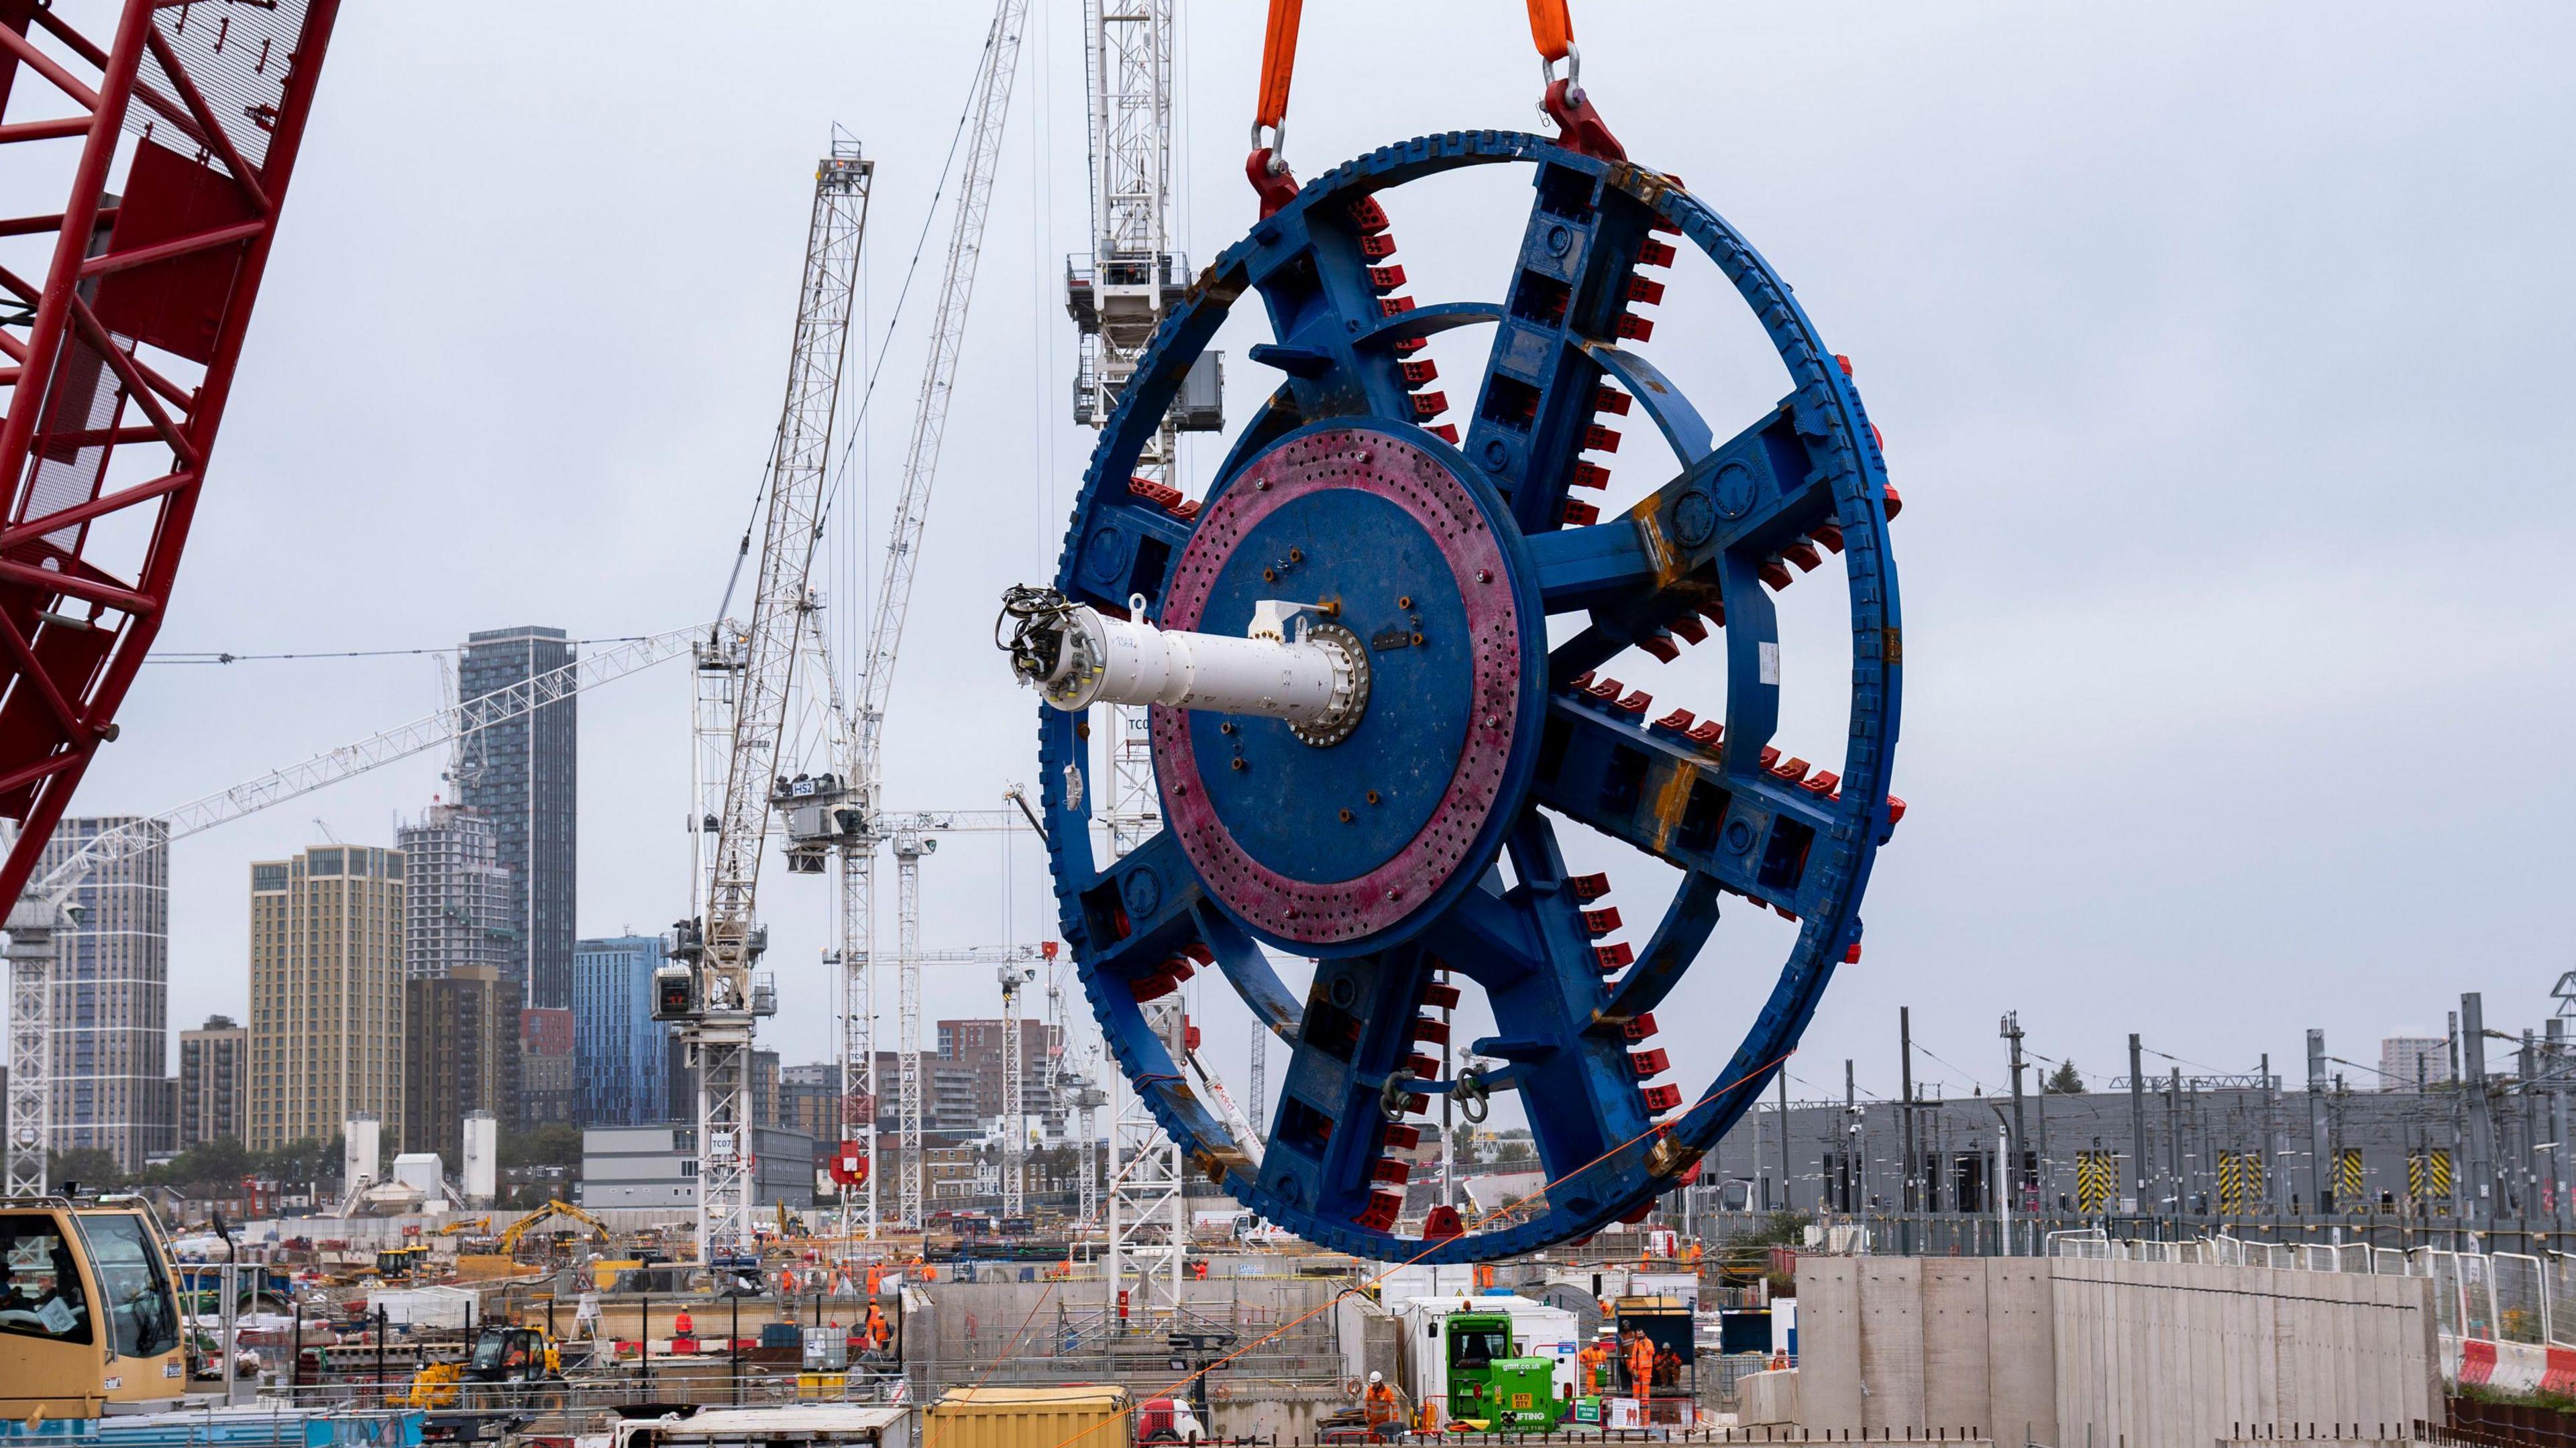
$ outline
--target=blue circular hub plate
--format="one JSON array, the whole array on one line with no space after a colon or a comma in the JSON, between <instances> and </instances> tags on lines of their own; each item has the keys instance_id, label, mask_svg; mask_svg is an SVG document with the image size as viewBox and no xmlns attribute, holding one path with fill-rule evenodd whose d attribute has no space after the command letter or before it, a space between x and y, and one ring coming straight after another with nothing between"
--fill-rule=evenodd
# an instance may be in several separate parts
<instances>
[{"instance_id":1,"label":"blue circular hub plate","mask_svg":"<svg viewBox=\"0 0 2576 1448\"><path fill-rule=\"evenodd\" d=\"M1357 635L1370 655L1367 713L1344 741L1322 748L1302 742L1281 721L1155 708L1152 725L1156 771L1181 848L1218 903L1256 934L1295 949L1345 951L1382 940L1434 901L1464 863L1498 805L1541 636L1522 627L1500 501L1424 447L1381 428L1336 427L1297 435L1254 460L1207 504L1173 574L1162 626L1241 636L1262 600L1302 603Z\"/></svg>"}]
</instances>

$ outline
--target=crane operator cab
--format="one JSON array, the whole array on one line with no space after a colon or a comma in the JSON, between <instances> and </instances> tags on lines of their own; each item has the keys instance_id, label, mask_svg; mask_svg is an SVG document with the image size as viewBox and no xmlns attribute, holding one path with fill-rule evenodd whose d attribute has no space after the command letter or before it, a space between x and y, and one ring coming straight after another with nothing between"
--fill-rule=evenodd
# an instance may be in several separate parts
<instances>
[{"instance_id":1,"label":"crane operator cab","mask_svg":"<svg viewBox=\"0 0 2576 1448\"><path fill-rule=\"evenodd\" d=\"M77 1204L64 1197L0 1201L0 1418L96 1418L106 1413L151 1411L181 1406L187 1379L182 1327L160 1234L141 1204Z\"/></svg>"}]
</instances>

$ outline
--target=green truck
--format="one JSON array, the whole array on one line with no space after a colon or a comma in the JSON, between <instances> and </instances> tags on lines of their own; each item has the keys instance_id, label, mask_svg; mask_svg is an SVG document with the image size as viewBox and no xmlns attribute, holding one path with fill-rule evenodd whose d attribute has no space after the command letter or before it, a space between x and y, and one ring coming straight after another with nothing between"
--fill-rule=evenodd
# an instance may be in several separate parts
<instances>
[{"instance_id":1,"label":"green truck","mask_svg":"<svg viewBox=\"0 0 2576 1448\"><path fill-rule=\"evenodd\" d=\"M1446 1319L1446 1417L1452 1422L1491 1432L1548 1433L1558 1426L1564 1409L1554 1385L1556 1361L1548 1357L1515 1355L1512 1316L1502 1312L1463 1311Z\"/></svg>"}]
</instances>

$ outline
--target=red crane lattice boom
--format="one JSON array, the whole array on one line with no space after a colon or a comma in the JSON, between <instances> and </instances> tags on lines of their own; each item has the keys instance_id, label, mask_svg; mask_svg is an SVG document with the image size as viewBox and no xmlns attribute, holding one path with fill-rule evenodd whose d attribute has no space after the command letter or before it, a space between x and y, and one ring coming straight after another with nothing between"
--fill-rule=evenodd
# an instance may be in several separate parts
<instances>
[{"instance_id":1,"label":"red crane lattice boom","mask_svg":"<svg viewBox=\"0 0 2576 1448\"><path fill-rule=\"evenodd\" d=\"M0 875L0 902L15 900L99 744L115 737L114 715L163 619L314 94L339 0L104 0L86 9L67 0L0 0L0 163L12 177L54 176L54 208L0 218L0 385L9 389L0 447L8 510L0 519L0 815L23 825ZM0 214L26 203L0 195ZM72 19L90 13L113 29Z\"/></svg>"}]
</instances>

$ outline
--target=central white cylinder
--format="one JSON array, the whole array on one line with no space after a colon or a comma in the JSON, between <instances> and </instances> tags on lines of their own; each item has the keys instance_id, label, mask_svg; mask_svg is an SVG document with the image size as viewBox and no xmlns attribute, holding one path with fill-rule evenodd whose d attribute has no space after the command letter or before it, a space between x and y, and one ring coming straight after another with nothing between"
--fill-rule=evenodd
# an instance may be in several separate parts
<instances>
[{"instance_id":1,"label":"central white cylinder","mask_svg":"<svg viewBox=\"0 0 2576 1448\"><path fill-rule=\"evenodd\" d=\"M1157 629L1150 625L1109 618L1085 606L1070 617L1058 676L1045 682L1044 691L1051 705L1071 712L1098 703L1167 706L1273 718L1301 725L1327 724L1348 714L1355 704L1354 666L1340 642L1315 639L1247 638Z\"/></svg>"}]
</instances>

